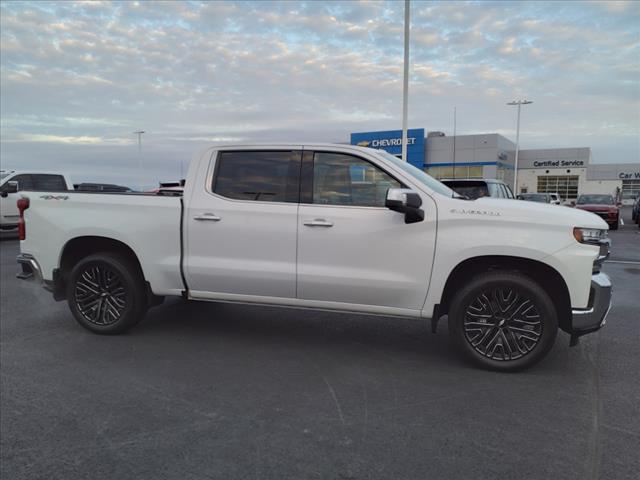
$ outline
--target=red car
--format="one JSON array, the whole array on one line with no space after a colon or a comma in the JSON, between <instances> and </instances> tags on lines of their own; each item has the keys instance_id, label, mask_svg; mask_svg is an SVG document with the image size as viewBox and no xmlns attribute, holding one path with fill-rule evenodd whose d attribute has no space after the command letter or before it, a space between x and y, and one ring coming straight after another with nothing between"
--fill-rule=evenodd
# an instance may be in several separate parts
<instances>
[{"instance_id":1,"label":"red car","mask_svg":"<svg viewBox=\"0 0 640 480\"><path fill-rule=\"evenodd\" d=\"M579 196L575 203L575 207L584 210L589 211L599 216L608 223L611 230L617 230L618 228L620 215L619 203L616 203L612 195L602 194L584 194Z\"/></svg>"}]
</instances>

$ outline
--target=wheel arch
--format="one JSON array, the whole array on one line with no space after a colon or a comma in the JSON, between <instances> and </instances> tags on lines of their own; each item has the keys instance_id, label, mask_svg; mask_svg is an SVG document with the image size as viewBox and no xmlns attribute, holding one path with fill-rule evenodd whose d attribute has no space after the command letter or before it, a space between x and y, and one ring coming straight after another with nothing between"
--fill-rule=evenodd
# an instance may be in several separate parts
<instances>
[{"instance_id":1,"label":"wheel arch","mask_svg":"<svg viewBox=\"0 0 640 480\"><path fill-rule=\"evenodd\" d=\"M571 328L571 308L569 291L565 281L559 272L549 265L539 261L521 257L492 255L475 257L467 259L458 264L450 273L444 287L440 302L436 307L434 318L447 314L452 300L456 292L472 278L482 273L490 271L514 271L526 275L536 282L550 297L556 309L559 325L561 329L568 332Z\"/></svg>"},{"instance_id":2,"label":"wheel arch","mask_svg":"<svg viewBox=\"0 0 640 480\"><path fill-rule=\"evenodd\" d=\"M135 266L145 283L149 304L154 305L161 302L161 297L157 297L152 293L149 282L147 281L139 259L133 249L123 242L109 237L99 236L78 236L67 241L64 246L61 252L59 262L59 267L57 275L54 274L54 297L57 301L66 298L65 294L66 288L66 281L70 272L77 263L84 258L90 255L98 253L117 253L126 256Z\"/></svg>"}]
</instances>

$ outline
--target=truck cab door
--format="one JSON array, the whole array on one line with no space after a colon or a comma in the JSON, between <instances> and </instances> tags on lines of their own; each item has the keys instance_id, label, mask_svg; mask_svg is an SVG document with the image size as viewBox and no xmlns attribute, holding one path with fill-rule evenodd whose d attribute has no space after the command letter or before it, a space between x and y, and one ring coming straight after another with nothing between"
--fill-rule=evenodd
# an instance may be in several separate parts
<instances>
[{"instance_id":1,"label":"truck cab door","mask_svg":"<svg viewBox=\"0 0 640 480\"><path fill-rule=\"evenodd\" d=\"M422 199L426 218L421 222L406 224L404 215L384 207L388 188L402 188L407 186L381 167L366 159L349 154L317 151L305 152L303 162L302 195L298 218L298 298L307 300L335 303L334 307L367 311L382 311L386 308L420 311L424 303L428 287L435 246L436 228L435 205L426 194Z\"/></svg>"},{"instance_id":2,"label":"truck cab door","mask_svg":"<svg viewBox=\"0 0 640 480\"><path fill-rule=\"evenodd\" d=\"M5 229L17 228L19 213L17 206L17 201L19 197L19 193L8 193L8 182L18 182L18 191L25 190L33 190L33 183L30 174L19 174L9 178L7 178L0 189L0 210L1 220L0 225Z\"/></svg>"},{"instance_id":3,"label":"truck cab door","mask_svg":"<svg viewBox=\"0 0 640 480\"><path fill-rule=\"evenodd\" d=\"M296 246L301 150L257 150L239 149L231 151L219 151L211 160L206 178L202 177L201 183L195 185L185 213L183 226L186 230L185 255L184 261L186 278L192 298L261 301L272 302L273 297L288 299L296 298Z\"/></svg>"}]
</instances>

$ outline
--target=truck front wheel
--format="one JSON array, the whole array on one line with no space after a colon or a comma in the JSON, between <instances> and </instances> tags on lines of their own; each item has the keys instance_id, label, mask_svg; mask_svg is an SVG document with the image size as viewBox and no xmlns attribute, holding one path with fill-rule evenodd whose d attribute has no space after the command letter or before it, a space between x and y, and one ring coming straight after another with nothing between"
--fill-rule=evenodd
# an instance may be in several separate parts
<instances>
[{"instance_id":1,"label":"truck front wheel","mask_svg":"<svg viewBox=\"0 0 640 480\"><path fill-rule=\"evenodd\" d=\"M558 325L556 309L548 294L535 281L520 273L493 271L478 275L456 293L449 308L449 331L455 345L466 357L483 368L501 371L515 371L530 367L542 359L552 347L557 335Z\"/></svg>"},{"instance_id":2,"label":"truck front wheel","mask_svg":"<svg viewBox=\"0 0 640 480\"><path fill-rule=\"evenodd\" d=\"M70 309L78 323L90 331L100 334L119 334L130 328L140 321L146 312L147 306L143 276L137 266L125 255L108 252L88 256L79 261L71 270L67 283L67 298Z\"/></svg>"}]
</instances>

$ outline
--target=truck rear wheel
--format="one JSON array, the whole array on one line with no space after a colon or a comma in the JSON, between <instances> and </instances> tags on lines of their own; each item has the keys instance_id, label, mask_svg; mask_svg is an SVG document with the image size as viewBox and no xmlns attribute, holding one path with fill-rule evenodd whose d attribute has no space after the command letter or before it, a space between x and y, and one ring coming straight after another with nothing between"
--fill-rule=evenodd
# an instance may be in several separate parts
<instances>
[{"instance_id":1,"label":"truck rear wheel","mask_svg":"<svg viewBox=\"0 0 640 480\"><path fill-rule=\"evenodd\" d=\"M557 335L558 325L556 309L548 294L538 284L528 277L519 273L495 271L484 273L475 277L453 297L449 311L449 330L454 344L467 358L483 368L501 371L515 371L530 367L540 361L552 347Z\"/></svg>"},{"instance_id":2,"label":"truck rear wheel","mask_svg":"<svg viewBox=\"0 0 640 480\"><path fill-rule=\"evenodd\" d=\"M137 324L147 312L147 302L143 277L138 267L126 255L106 252L88 256L79 261L72 269L67 282L67 298L70 309L78 323L90 331L100 334L119 334Z\"/></svg>"}]
</instances>

